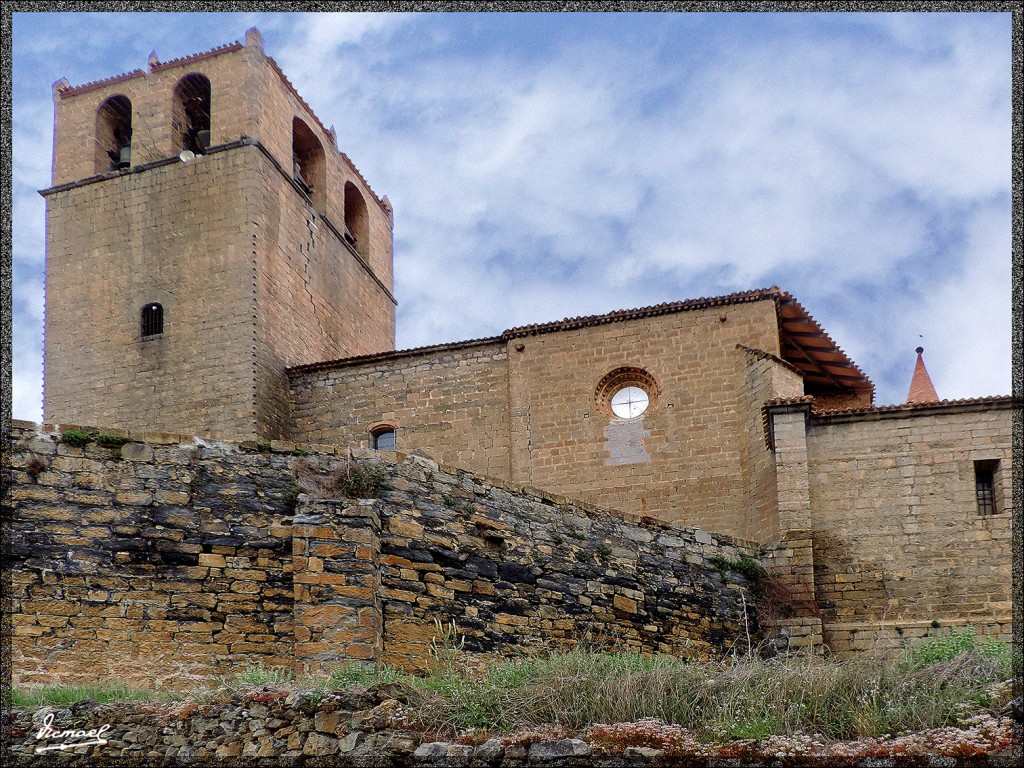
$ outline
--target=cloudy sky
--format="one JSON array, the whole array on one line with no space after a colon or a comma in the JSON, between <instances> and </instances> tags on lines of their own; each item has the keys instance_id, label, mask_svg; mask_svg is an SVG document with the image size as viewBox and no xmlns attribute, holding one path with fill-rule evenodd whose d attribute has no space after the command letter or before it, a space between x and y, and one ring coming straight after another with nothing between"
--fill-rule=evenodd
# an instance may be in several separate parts
<instances>
[{"instance_id":1,"label":"cloudy sky","mask_svg":"<svg viewBox=\"0 0 1024 768\"><path fill-rule=\"evenodd\" d=\"M30 13L13 15L14 417L41 419L44 205L36 191L49 185L53 110L50 84L63 76L76 85L145 66L151 49L164 61L243 38L248 26L260 27L266 47L373 186L394 204L398 348L493 335L517 325L777 285L792 293L875 382L877 404L904 402L919 344L941 398L1009 394L1011 362L1011 14L838 14L191 14Z\"/></svg>"}]
</instances>

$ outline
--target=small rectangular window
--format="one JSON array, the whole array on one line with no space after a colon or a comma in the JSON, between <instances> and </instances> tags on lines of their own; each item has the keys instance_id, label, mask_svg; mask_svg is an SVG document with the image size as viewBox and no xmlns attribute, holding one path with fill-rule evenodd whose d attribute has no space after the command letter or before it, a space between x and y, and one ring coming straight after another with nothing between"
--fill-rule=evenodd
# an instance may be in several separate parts
<instances>
[{"instance_id":1,"label":"small rectangular window","mask_svg":"<svg viewBox=\"0 0 1024 768\"><path fill-rule=\"evenodd\" d=\"M979 514L984 515L992 515L997 513L996 498L995 478L999 463L999 460L979 460L974 462L977 505Z\"/></svg>"},{"instance_id":2,"label":"small rectangular window","mask_svg":"<svg viewBox=\"0 0 1024 768\"><path fill-rule=\"evenodd\" d=\"M163 333L163 312L162 307L158 302L144 306L141 312L141 336L144 338Z\"/></svg>"},{"instance_id":3,"label":"small rectangular window","mask_svg":"<svg viewBox=\"0 0 1024 768\"><path fill-rule=\"evenodd\" d=\"M392 429L384 429L373 433L373 447L377 450L385 450L394 451L396 448L396 432Z\"/></svg>"}]
</instances>

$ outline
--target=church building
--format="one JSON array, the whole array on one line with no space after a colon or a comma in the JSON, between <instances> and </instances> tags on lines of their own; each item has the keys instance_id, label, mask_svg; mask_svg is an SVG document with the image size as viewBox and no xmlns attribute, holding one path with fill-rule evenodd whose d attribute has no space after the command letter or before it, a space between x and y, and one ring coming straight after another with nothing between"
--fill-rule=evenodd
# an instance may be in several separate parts
<instances>
[{"instance_id":1,"label":"church building","mask_svg":"<svg viewBox=\"0 0 1024 768\"><path fill-rule=\"evenodd\" d=\"M164 63L152 54L146 68L80 86L54 83L55 127L52 185L44 191L47 227L44 421L176 433L216 440L359 447L427 454L438 462L611 509L736 537L779 553L776 562L814 597L802 621L838 653L899 644L906 630L968 625L1010 639L1011 397L942 401L929 380L920 349L906 404L874 406L872 382L793 296L777 286L508 329L497 336L408 350L394 350L393 212L387 197L377 193L265 51L260 32L250 29L244 41Z\"/></svg>"}]
</instances>

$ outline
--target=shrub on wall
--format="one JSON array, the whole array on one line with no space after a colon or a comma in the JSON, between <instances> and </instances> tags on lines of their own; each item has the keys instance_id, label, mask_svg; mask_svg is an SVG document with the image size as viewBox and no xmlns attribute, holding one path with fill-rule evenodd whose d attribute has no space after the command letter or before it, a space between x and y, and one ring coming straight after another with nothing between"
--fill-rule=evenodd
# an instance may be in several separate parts
<instances>
[{"instance_id":1,"label":"shrub on wall","mask_svg":"<svg viewBox=\"0 0 1024 768\"><path fill-rule=\"evenodd\" d=\"M377 464L349 459L334 462L323 469L313 462L303 459L295 463L294 471L298 487L314 499L339 498L376 498L389 488L388 474L385 468Z\"/></svg>"}]
</instances>

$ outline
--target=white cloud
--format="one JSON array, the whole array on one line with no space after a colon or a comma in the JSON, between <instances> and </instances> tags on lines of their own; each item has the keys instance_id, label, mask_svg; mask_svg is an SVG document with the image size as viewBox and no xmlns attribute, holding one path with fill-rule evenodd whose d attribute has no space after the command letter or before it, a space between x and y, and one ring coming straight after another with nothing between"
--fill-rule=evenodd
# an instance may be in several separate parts
<instances>
[{"instance_id":1,"label":"white cloud","mask_svg":"<svg viewBox=\"0 0 1024 768\"><path fill-rule=\"evenodd\" d=\"M854 15L817 36L797 15L740 43L719 37L691 59L687 40L651 27L597 41L569 34L524 53L513 44L460 40L445 19L422 14L317 14L258 17L268 49L323 121L338 126L339 145L395 208L399 347L492 335L510 326L778 283L796 295L879 386L879 400L902 400L907 353L925 332L929 368L943 397L1007 391L997 359L1009 355L1009 42L1008 27L973 15ZM17 113L17 136L37 136L49 113L40 107ZM20 178L36 178L50 153L40 140ZM993 317L989 334L970 311L976 300L987 304ZM944 356L970 361L970 374L945 370ZM688 28L707 23L696 15L682 19ZM473 17L484 28L491 16Z\"/></svg>"}]
</instances>

